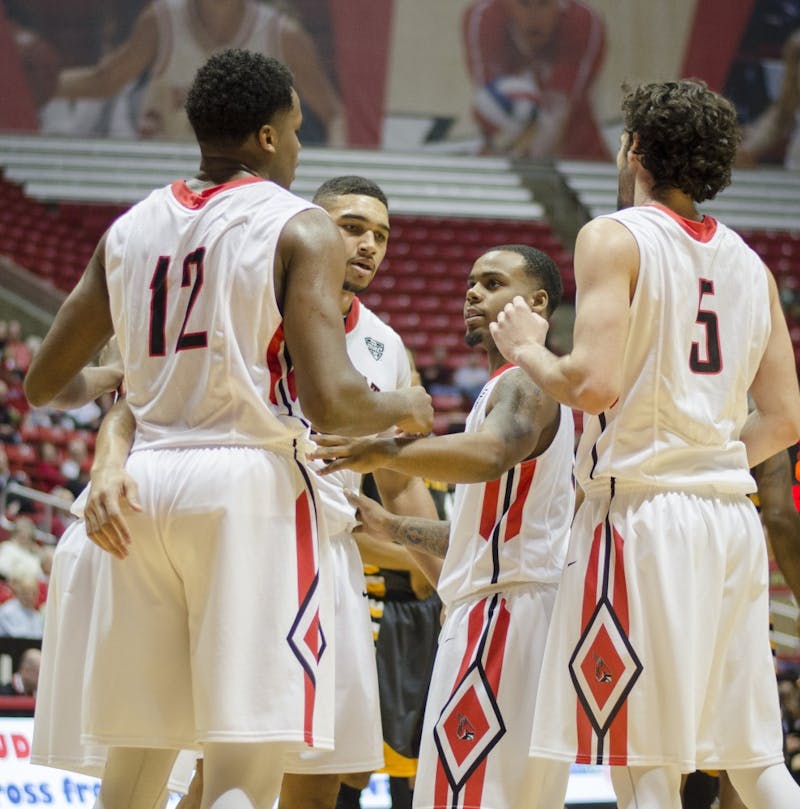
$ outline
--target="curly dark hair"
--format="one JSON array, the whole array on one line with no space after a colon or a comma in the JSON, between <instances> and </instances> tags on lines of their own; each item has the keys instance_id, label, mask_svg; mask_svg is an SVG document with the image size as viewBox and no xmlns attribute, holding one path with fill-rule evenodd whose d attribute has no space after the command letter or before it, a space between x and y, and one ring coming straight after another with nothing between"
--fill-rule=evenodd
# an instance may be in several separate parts
<instances>
[{"instance_id":1,"label":"curly dark hair","mask_svg":"<svg viewBox=\"0 0 800 809\"><path fill-rule=\"evenodd\" d=\"M270 123L276 114L290 110L292 106L293 77L288 68L276 59L241 49L227 49L211 57L197 72L187 98L185 109L198 142L228 146L239 145L251 134L258 131L264 124Z\"/></svg>"},{"instance_id":2,"label":"curly dark hair","mask_svg":"<svg viewBox=\"0 0 800 809\"><path fill-rule=\"evenodd\" d=\"M490 248L486 253L499 251L514 252L523 258L525 272L534 282L541 285L548 295L547 317L552 314L560 303L563 295L563 285L559 269L552 258L542 251L528 245L520 244L506 244Z\"/></svg>"},{"instance_id":3,"label":"curly dark hair","mask_svg":"<svg viewBox=\"0 0 800 809\"><path fill-rule=\"evenodd\" d=\"M341 175L324 181L319 187L315 193L312 201L316 204L324 205L324 201L347 195L369 196L378 200L388 209L388 200L382 189L374 182L366 178L356 175Z\"/></svg>"},{"instance_id":4,"label":"curly dark hair","mask_svg":"<svg viewBox=\"0 0 800 809\"><path fill-rule=\"evenodd\" d=\"M730 183L732 167L740 137L735 108L731 102L709 89L703 81L693 79L644 84L632 89L623 85L625 96L622 103L624 129L639 136L638 152L643 166L653 176L655 192L676 188L687 194L696 202L712 199Z\"/></svg>"}]
</instances>

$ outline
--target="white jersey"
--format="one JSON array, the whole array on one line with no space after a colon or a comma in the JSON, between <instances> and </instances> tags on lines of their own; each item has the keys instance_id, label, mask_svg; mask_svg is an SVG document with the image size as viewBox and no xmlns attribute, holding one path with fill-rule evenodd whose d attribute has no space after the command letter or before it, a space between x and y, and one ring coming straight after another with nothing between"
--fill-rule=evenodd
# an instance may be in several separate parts
<instances>
[{"instance_id":1,"label":"white jersey","mask_svg":"<svg viewBox=\"0 0 800 809\"><path fill-rule=\"evenodd\" d=\"M767 275L761 260L736 233L707 215L701 224L681 218L660 205L637 206L609 215L628 228L638 244L640 263L637 285L630 308L630 327L623 364L622 395L609 410L597 416L587 416L577 456L576 477L587 493L601 481L607 490L610 479L668 489L701 490L734 494L755 491L756 486L749 472L745 448L739 436L748 412L746 394L758 367L770 333L771 324Z\"/></svg>"},{"instance_id":2,"label":"white jersey","mask_svg":"<svg viewBox=\"0 0 800 809\"><path fill-rule=\"evenodd\" d=\"M438 593L446 605L503 589L512 585L534 582L557 582L561 576L574 506L574 489L572 482L574 423L571 411L562 404L558 431L549 447L536 458L520 462L495 480L483 483L460 484L456 486L448 549L439 581ZM483 388L466 421L466 432L476 432L484 421L487 402L495 386L505 373L517 372L514 366L507 365L495 372Z\"/></svg>"},{"instance_id":3,"label":"white jersey","mask_svg":"<svg viewBox=\"0 0 800 809\"><path fill-rule=\"evenodd\" d=\"M193 80L197 71L216 52L232 47L253 51L284 61L281 45L282 14L271 5L246 0L242 20L238 30L228 43L216 44L210 41L197 12L196 3L191 0L155 0L153 7L157 23L157 53L140 111L140 130L147 136L181 139L193 139L193 134L184 107Z\"/></svg>"},{"instance_id":4,"label":"white jersey","mask_svg":"<svg viewBox=\"0 0 800 809\"><path fill-rule=\"evenodd\" d=\"M409 387L411 380L410 363L401 337L354 296L350 311L345 321L346 341L347 352L351 362L358 372L362 374L373 390L390 391ZM328 530L332 536L352 529L355 523L354 511L344 496L345 488L357 493L360 488L361 474L348 470L342 470L327 476L317 478L317 488L323 502ZM323 467L320 462L316 468Z\"/></svg>"},{"instance_id":5,"label":"white jersey","mask_svg":"<svg viewBox=\"0 0 800 809\"><path fill-rule=\"evenodd\" d=\"M271 182L247 178L194 193L181 181L153 192L114 223L108 233L106 248L106 275L115 331L123 360L128 402L138 426L133 450L170 447L251 446L289 453L308 428L297 405L293 372L284 346L282 318L275 297L273 264L278 239L287 221L312 205Z\"/></svg>"}]
</instances>

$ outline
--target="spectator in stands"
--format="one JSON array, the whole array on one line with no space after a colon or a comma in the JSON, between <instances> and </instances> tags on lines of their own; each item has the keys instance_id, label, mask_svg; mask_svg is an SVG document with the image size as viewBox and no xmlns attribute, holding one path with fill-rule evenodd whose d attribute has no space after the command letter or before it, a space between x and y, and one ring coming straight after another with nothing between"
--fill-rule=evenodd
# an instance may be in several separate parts
<instances>
[{"instance_id":1,"label":"spectator in stands","mask_svg":"<svg viewBox=\"0 0 800 809\"><path fill-rule=\"evenodd\" d=\"M7 443L19 443L19 427L22 420L22 414L14 407L9 403L9 388L5 381L0 380L0 441Z\"/></svg>"},{"instance_id":2,"label":"spectator in stands","mask_svg":"<svg viewBox=\"0 0 800 809\"><path fill-rule=\"evenodd\" d=\"M91 464L91 459L86 441L80 437L75 437L68 442L66 456L60 465L60 472L65 482L64 486L76 497L88 483L88 474Z\"/></svg>"},{"instance_id":3,"label":"spectator in stands","mask_svg":"<svg viewBox=\"0 0 800 809\"><path fill-rule=\"evenodd\" d=\"M7 453L3 444L0 442L0 495L1 497L9 483L15 480L19 480L19 478L12 474Z\"/></svg>"},{"instance_id":4,"label":"spectator in stands","mask_svg":"<svg viewBox=\"0 0 800 809\"><path fill-rule=\"evenodd\" d=\"M798 673L794 668L778 675L779 693L786 745L786 758L789 769L796 781L800 782L800 688L798 688Z\"/></svg>"},{"instance_id":5,"label":"spectator in stands","mask_svg":"<svg viewBox=\"0 0 800 809\"><path fill-rule=\"evenodd\" d=\"M0 695L25 696L35 697L37 692L41 657L41 652L39 648L33 647L24 651L20 657L17 670L12 676L11 682L0 686Z\"/></svg>"},{"instance_id":6,"label":"spectator in stands","mask_svg":"<svg viewBox=\"0 0 800 809\"><path fill-rule=\"evenodd\" d=\"M466 10L463 19L464 48L468 71L474 90L474 113L483 131L488 151L506 151L521 157L538 158L565 157L605 160L611 157L592 108L590 89L602 66L605 46L604 24L597 12L578 0L473 0Z\"/></svg>"},{"instance_id":7,"label":"spectator in stands","mask_svg":"<svg viewBox=\"0 0 800 809\"><path fill-rule=\"evenodd\" d=\"M286 63L294 75L295 85L303 106L311 109L325 125L328 145L344 145L346 140L342 105L335 88L323 69L312 39L295 19L272 5L248 0L155 0L144 8L134 25L130 37L93 66L63 70L59 77L55 95L70 99L111 97L149 70L150 75L139 114L140 136L190 140L194 137L184 110L184 103L196 71L211 55L228 47L239 47L273 56Z\"/></svg>"},{"instance_id":8,"label":"spectator in stands","mask_svg":"<svg viewBox=\"0 0 800 809\"><path fill-rule=\"evenodd\" d=\"M458 393L457 389L453 383L453 373L448 363L448 351L442 344L436 344L433 350L433 362L420 368L420 375L422 384L431 395L449 394Z\"/></svg>"},{"instance_id":9,"label":"spectator in stands","mask_svg":"<svg viewBox=\"0 0 800 809\"><path fill-rule=\"evenodd\" d=\"M37 460L30 471L31 478L37 488L48 492L54 487L65 482L60 470L61 463L58 450L51 441L40 441L36 448Z\"/></svg>"},{"instance_id":10,"label":"spectator in stands","mask_svg":"<svg viewBox=\"0 0 800 809\"><path fill-rule=\"evenodd\" d=\"M10 320L8 324L8 332L3 352L4 365L6 370L16 376L21 381L29 367L32 356L30 348L23 339L21 325L18 320Z\"/></svg>"},{"instance_id":11,"label":"spectator in stands","mask_svg":"<svg viewBox=\"0 0 800 809\"><path fill-rule=\"evenodd\" d=\"M453 384L465 399L469 410L476 399L489 377L488 370L477 352L471 352L460 366L456 368L453 377Z\"/></svg>"},{"instance_id":12,"label":"spectator in stands","mask_svg":"<svg viewBox=\"0 0 800 809\"><path fill-rule=\"evenodd\" d=\"M744 127L742 141L737 154L737 165L745 167L776 159L790 169L800 169L800 28L787 38L783 53L784 70L778 96L754 122Z\"/></svg>"},{"instance_id":13,"label":"spectator in stands","mask_svg":"<svg viewBox=\"0 0 800 809\"><path fill-rule=\"evenodd\" d=\"M8 581L15 596L0 606L0 637L18 637L36 639L41 639L43 632L43 617L38 608L40 598L39 580L34 576L24 575Z\"/></svg>"},{"instance_id":14,"label":"spectator in stands","mask_svg":"<svg viewBox=\"0 0 800 809\"><path fill-rule=\"evenodd\" d=\"M0 544L0 577L9 580L16 578L40 577L41 573L41 566L39 556L39 547L36 538L36 526L31 518L24 516L18 516L12 527L9 538Z\"/></svg>"},{"instance_id":15,"label":"spectator in stands","mask_svg":"<svg viewBox=\"0 0 800 809\"><path fill-rule=\"evenodd\" d=\"M62 419L62 423L69 425L72 429L97 430L101 422L104 410L96 401L90 401L78 408L67 410Z\"/></svg>"}]
</instances>

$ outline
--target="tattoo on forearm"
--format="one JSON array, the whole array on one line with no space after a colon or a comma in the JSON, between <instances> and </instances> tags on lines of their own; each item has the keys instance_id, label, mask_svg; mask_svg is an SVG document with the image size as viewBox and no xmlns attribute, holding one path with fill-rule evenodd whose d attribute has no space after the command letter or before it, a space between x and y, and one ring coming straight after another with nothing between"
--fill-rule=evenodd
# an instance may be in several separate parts
<instances>
[{"instance_id":1,"label":"tattoo on forearm","mask_svg":"<svg viewBox=\"0 0 800 809\"><path fill-rule=\"evenodd\" d=\"M393 539L400 544L423 551L439 558L444 558L448 547L449 529L449 523L436 521L410 518L402 518L394 523L392 530Z\"/></svg>"}]
</instances>

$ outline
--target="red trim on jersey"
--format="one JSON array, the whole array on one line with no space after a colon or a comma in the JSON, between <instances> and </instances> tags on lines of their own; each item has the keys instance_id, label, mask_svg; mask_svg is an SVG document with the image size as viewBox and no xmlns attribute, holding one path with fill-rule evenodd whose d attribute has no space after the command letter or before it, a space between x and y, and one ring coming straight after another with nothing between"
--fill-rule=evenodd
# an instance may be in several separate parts
<instances>
[{"instance_id":1,"label":"red trim on jersey","mask_svg":"<svg viewBox=\"0 0 800 809\"><path fill-rule=\"evenodd\" d=\"M192 191L184 180L179 180L172 183L171 190L176 200L185 207L191 210L197 210L201 208L212 198L218 194L229 189L258 182L267 182L261 177L247 177L207 188L200 192Z\"/></svg>"},{"instance_id":2,"label":"red trim on jersey","mask_svg":"<svg viewBox=\"0 0 800 809\"><path fill-rule=\"evenodd\" d=\"M358 323L360 315L360 311L361 305L358 297L354 296L350 309L345 319L344 326L345 324L345 332L349 333L353 331Z\"/></svg>"},{"instance_id":3,"label":"red trim on jersey","mask_svg":"<svg viewBox=\"0 0 800 809\"><path fill-rule=\"evenodd\" d=\"M490 374L489 379L490 380L495 378L507 370L516 367L514 363L506 363Z\"/></svg>"},{"instance_id":4,"label":"red trim on jersey","mask_svg":"<svg viewBox=\"0 0 800 809\"><path fill-rule=\"evenodd\" d=\"M314 528L308 493L305 489L297 498L295 506L297 573L298 604L302 604L313 584L316 574L316 562L314 550ZM304 740L306 744L313 745L313 721L316 692L315 682L304 668ZM315 659L319 658L319 613L317 609L304 639Z\"/></svg>"},{"instance_id":5,"label":"red trim on jersey","mask_svg":"<svg viewBox=\"0 0 800 809\"><path fill-rule=\"evenodd\" d=\"M669 216L683 228L686 233L696 240L702 243L706 243L712 239L716 232L718 224L717 220L710 216L704 215L702 221L698 222L681 216L671 209L659 203L648 203L647 206L657 208Z\"/></svg>"},{"instance_id":6,"label":"red trim on jersey","mask_svg":"<svg viewBox=\"0 0 800 809\"><path fill-rule=\"evenodd\" d=\"M269 399L272 405L285 404L278 399L279 394L278 387L281 380L285 378L287 382L288 394L293 402L297 399L294 369L286 362L286 357L283 325L281 323L271 339L268 347L266 359L267 365L270 372Z\"/></svg>"},{"instance_id":7,"label":"red trim on jersey","mask_svg":"<svg viewBox=\"0 0 800 809\"><path fill-rule=\"evenodd\" d=\"M504 541L509 541L520 533L522 522L523 511L536 469L536 459L519 463L519 477L516 495L507 512L506 527L504 534Z\"/></svg>"},{"instance_id":8,"label":"red trim on jersey","mask_svg":"<svg viewBox=\"0 0 800 809\"><path fill-rule=\"evenodd\" d=\"M496 522L497 516L497 507L501 484L505 477L505 475L495 480L486 482L484 486L483 502L481 510L479 525L479 533L486 541L490 538Z\"/></svg>"}]
</instances>

